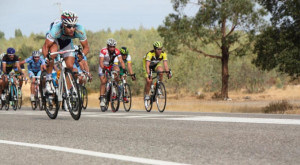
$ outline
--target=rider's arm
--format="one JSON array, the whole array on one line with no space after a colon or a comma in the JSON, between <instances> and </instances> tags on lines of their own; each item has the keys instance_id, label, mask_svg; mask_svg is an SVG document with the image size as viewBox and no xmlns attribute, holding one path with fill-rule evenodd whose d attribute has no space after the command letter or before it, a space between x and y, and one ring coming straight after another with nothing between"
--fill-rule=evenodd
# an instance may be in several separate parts
<instances>
[{"instance_id":1,"label":"rider's arm","mask_svg":"<svg viewBox=\"0 0 300 165\"><path fill-rule=\"evenodd\" d=\"M47 57L48 51L49 53L49 49L54 43L54 41L50 41L49 39L46 39L42 49L42 54L43 52L44 57Z\"/></svg>"},{"instance_id":2,"label":"rider's arm","mask_svg":"<svg viewBox=\"0 0 300 165\"><path fill-rule=\"evenodd\" d=\"M21 65L26 63L26 61L24 60L22 61L20 61L19 64Z\"/></svg>"},{"instance_id":3,"label":"rider's arm","mask_svg":"<svg viewBox=\"0 0 300 165\"><path fill-rule=\"evenodd\" d=\"M150 61L146 61L146 71L149 76L150 72L150 68L149 70L150 67L150 63L152 63Z\"/></svg>"},{"instance_id":4,"label":"rider's arm","mask_svg":"<svg viewBox=\"0 0 300 165\"><path fill-rule=\"evenodd\" d=\"M122 68L125 69L126 69L124 62L121 55L120 56L119 54L118 59L120 63Z\"/></svg>"},{"instance_id":5,"label":"rider's arm","mask_svg":"<svg viewBox=\"0 0 300 165\"><path fill-rule=\"evenodd\" d=\"M128 69L130 74L133 74L132 67L132 63L131 62L129 63L130 62L127 63Z\"/></svg>"},{"instance_id":6,"label":"rider's arm","mask_svg":"<svg viewBox=\"0 0 300 165\"><path fill-rule=\"evenodd\" d=\"M104 69L104 57L100 57L99 60L99 64L102 69Z\"/></svg>"},{"instance_id":7,"label":"rider's arm","mask_svg":"<svg viewBox=\"0 0 300 165\"><path fill-rule=\"evenodd\" d=\"M89 45L87 39L83 41L80 41L81 44L83 48L83 52L86 56L89 52Z\"/></svg>"},{"instance_id":8,"label":"rider's arm","mask_svg":"<svg viewBox=\"0 0 300 165\"><path fill-rule=\"evenodd\" d=\"M91 72L89 70L89 66L87 61L86 60L82 60L84 61L84 67L87 72Z\"/></svg>"},{"instance_id":9,"label":"rider's arm","mask_svg":"<svg viewBox=\"0 0 300 165\"><path fill-rule=\"evenodd\" d=\"M6 62L2 62L2 69L3 73L6 73Z\"/></svg>"},{"instance_id":10,"label":"rider's arm","mask_svg":"<svg viewBox=\"0 0 300 165\"><path fill-rule=\"evenodd\" d=\"M19 72L22 74L23 74L23 72L20 66L20 63L18 62L16 62L16 67L17 67Z\"/></svg>"}]
</instances>

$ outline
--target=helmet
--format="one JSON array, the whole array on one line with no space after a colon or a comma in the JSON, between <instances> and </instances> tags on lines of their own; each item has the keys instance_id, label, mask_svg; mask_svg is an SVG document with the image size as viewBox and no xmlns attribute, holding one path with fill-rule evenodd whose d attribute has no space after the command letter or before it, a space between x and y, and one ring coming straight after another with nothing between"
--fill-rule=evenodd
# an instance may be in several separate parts
<instances>
[{"instance_id":1,"label":"helmet","mask_svg":"<svg viewBox=\"0 0 300 165\"><path fill-rule=\"evenodd\" d=\"M117 44L117 42L112 38L111 38L107 40L107 45L110 46L116 46Z\"/></svg>"},{"instance_id":2,"label":"helmet","mask_svg":"<svg viewBox=\"0 0 300 165\"><path fill-rule=\"evenodd\" d=\"M64 11L63 12L61 16L61 20L63 24L74 25L77 23L78 19L77 15L73 12L71 11L66 10Z\"/></svg>"},{"instance_id":3,"label":"helmet","mask_svg":"<svg viewBox=\"0 0 300 165\"><path fill-rule=\"evenodd\" d=\"M7 54L15 54L15 49L13 48L8 48L7 50Z\"/></svg>"},{"instance_id":4,"label":"helmet","mask_svg":"<svg viewBox=\"0 0 300 165\"><path fill-rule=\"evenodd\" d=\"M39 57L40 56L40 52L38 51L33 51L32 54L33 57Z\"/></svg>"},{"instance_id":5,"label":"helmet","mask_svg":"<svg viewBox=\"0 0 300 165\"><path fill-rule=\"evenodd\" d=\"M121 47L120 52L122 55L128 55L129 53L129 51L127 47Z\"/></svg>"},{"instance_id":6,"label":"helmet","mask_svg":"<svg viewBox=\"0 0 300 165\"><path fill-rule=\"evenodd\" d=\"M153 43L154 49L158 48L162 48L163 47L161 42L159 41L157 41Z\"/></svg>"}]
</instances>

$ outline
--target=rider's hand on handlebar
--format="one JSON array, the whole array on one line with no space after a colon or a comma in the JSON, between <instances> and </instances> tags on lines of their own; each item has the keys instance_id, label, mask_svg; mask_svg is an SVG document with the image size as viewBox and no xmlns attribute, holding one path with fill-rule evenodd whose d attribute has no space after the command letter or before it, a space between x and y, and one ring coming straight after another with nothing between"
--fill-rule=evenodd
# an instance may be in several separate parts
<instances>
[{"instance_id":1,"label":"rider's hand on handlebar","mask_svg":"<svg viewBox=\"0 0 300 165\"><path fill-rule=\"evenodd\" d=\"M131 77L134 82L136 79L136 77L134 73Z\"/></svg>"}]
</instances>

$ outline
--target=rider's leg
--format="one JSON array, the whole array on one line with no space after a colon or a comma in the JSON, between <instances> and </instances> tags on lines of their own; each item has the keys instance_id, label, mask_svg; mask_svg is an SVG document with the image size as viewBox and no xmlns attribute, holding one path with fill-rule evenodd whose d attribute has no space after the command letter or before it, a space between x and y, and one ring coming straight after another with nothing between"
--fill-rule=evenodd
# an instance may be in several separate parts
<instances>
[{"instance_id":1,"label":"rider's leg","mask_svg":"<svg viewBox=\"0 0 300 165\"><path fill-rule=\"evenodd\" d=\"M118 84L119 80L119 74L120 70L118 65L116 65L113 67L113 71L117 71L117 75L115 76L115 80Z\"/></svg>"},{"instance_id":2,"label":"rider's leg","mask_svg":"<svg viewBox=\"0 0 300 165\"><path fill-rule=\"evenodd\" d=\"M66 68L71 69L69 70L73 71L73 67L75 59L76 58L72 56L68 56L64 58L66 64ZM71 83L70 80L66 77L67 85L68 89L72 88L71 87Z\"/></svg>"},{"instance_id":3,"label":"rider's leg","mask_svg":"<svg viewBox=\"0 0 300 165\"><path fill-rule=\"evenodd\" d=\"M19 77L18 75L19 83L19 87L22 88L23 82L23 76L21 74Z\"/></svg>"},{"instance_id":4,"label":"rider's leg","mask_svg":"<svg viewBox=\"0 0 300 165\"><path fill-rule=\"evenodd\" d=\"M35 80L36 82L35 78L31 78L31 101L34 101L35 85Z\"/></svg>"},{"instance_id":5,"label":"rider's leg","mask_svg":"<svg viewBox=\"0 0 300 165\"><path fill-rule=\"evenodd\" d=\"M50 75L51 76L54 64L54 59L55 59L57 55L51 55L49 61L47 68L47 72L49 76ZM49 51L52 52L57 52L58 51L58 47L57 43L55 43L50 47Z\"/></svg>"},{"instance_id":6,"label":"rider's leg","mask_svg":"<svg viewBox=\"0 0 300 165\"><path fill-rule=\"evenodd\" d=\"M103 75L99 77L100 79L101 84L100 85L100 106L105 106L104 97L106 90L106 86L107 78Z\"/></svg>"},{"instance_id":7,"label":"rider's leg","mask_svg":"<svg viewBox=\"0 0 300 165\"><path fill-rule=\"evenodd\" d=\"M160 66L159 65L156 69L156 71L161 72L163 72L163 68ZM159 73L159 80L162 81L163 79L163 73Z\"/></svg>"},{"instance_id":8,"label":"rider's leg","mask_svg":"<svg viewBox=\"0 0 300 165\"><path fill-rule=\"evenodd\" d=\"M0 77L0 97L2 93L2 91L4 88L2 86L3 82L1 74Z\"/></svg>"}]
</instances>

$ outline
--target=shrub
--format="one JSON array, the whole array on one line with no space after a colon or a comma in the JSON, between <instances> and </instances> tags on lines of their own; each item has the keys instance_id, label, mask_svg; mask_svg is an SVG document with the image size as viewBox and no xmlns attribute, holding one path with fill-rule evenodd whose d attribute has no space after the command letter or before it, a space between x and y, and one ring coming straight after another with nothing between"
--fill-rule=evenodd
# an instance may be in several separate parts
<instances>
[{"instance_id":1,"label":"shrub","mask_svg":"<svg viewBox=\"0 0 300 165\"><path fill-rule=\"evenodd\" d=\"M263 108L263 112L266 113L282 113L282 114L288 110L289 110L293 109L293 105L288 102L289 101L283 100L282 101L272 102L267 106Z\"/></svg>"}]
</instances>

